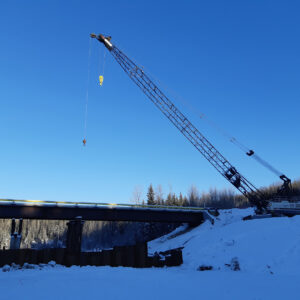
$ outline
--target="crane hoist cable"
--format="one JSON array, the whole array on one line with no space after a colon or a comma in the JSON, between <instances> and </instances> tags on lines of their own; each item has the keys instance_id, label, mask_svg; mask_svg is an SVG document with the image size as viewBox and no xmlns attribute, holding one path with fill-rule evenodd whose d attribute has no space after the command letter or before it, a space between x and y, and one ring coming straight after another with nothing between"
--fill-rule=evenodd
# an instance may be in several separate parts
<instances>
[{"instance_id":1,"label":"crane hoist cable","mask_svg":"<svg viewBox=\"0 0 300 300\"><path fill-rule=\"evenodd\" d=\"M101 53L100 51L99 60L99 85L102 86L104 79L105 63L106 53L107 52L103 50L105 49L102 49L103 53L103 61L101 58ZM102 63L102 69L101 66L101 61Z\"/></svg>"},{"instance_id":2,"label":"crane hoist cable","mask_svg":"<svg viewBox=\"0 0 300 300\"><path fill-rule=\"evenodd\" d=\"M91 56L91 39L89 39L89 43L88 58L88 66L87 83L87 87L85 100L85 104L84 121L84 137L82 141L84 147L86 145L87 139L86 141L87 135L87 125L88 109L89 91L90 74Z\"/></svg>"},{"instance_id":3,"label":"crane hoist cable","mask_svg":"<svg viewBox=\"0 0 300 300\"><path fill-rule=\"evenodd\" d=\"M85 103L84 125L84 137L82 141L82 142L85 147L87 140L87 122L88 112L89 92L91 68L91 55L92 50L91 39L89 39L89 43L88 60L88 66L87 83L87 87ZM99 73L103 75L99 75L99 82L100 86L102 86L104 78L105 65L106 51L103 51L103 60L101 57L101 52L99 52ZM101 65L102 62L102 67ZM101 72L102 70L102 74Z\"/></svg>"}]
</instances>

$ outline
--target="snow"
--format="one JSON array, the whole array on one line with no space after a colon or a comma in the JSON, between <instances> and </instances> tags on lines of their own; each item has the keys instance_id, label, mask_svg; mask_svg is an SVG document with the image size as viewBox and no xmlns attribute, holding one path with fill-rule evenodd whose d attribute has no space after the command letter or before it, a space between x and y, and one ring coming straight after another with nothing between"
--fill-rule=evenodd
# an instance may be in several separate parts
<instances>
[{"instance_id":1,"label":"snow","mask_svg":"<svg viewBox=\"0 0 300 300\"><path fill-rule=\"evenodd\" d=\"M53 264L35 269L8 270L0 273L0 299L89 299L152 299L228 299L232 300L239 299L251 300L266 299L298 299L298 287L300 283L300 215L292 218L273 218L242 221L242 217L253 213L252 209L240 210L223 210L213 225L208 221L200 226L191 229L184 225L167 235L149 243L149 252L162 251L183 246L183 265L179 267L142 269L102 267L75 267L67 268ZM238 260L240 267L240 271L233 271L230 265L233 259ZM199 266L213 266L212 271L198 271Z\"/></svg>"},{"instance_id":2,"label":"snow","mask_svg":"<svg viewBox=\"0 0 300 300\"><path fill-rule=\"evenodd\" d=\"M236 209L222 211L220 215L216 220L214 226L208 222L184 234L171 239L172 233L149 243L149 252L163 251L183 246L183 258L184 262L183 269L195 269L201 265L211 265L218 270L226 270L226 266L233 258L237 257L240 263L241 270L246 272L286 274L288 275L295 274L300 274L300 230L300 216L296 216L292 218L273 218L242 221L241 217L254 213L251 209L243 210Z\"/></svg>"},{"instance_id":3,"label":"snow","mask_svg":"<svg viewBox=\"0 0 300 300\"><path fill-rule=\"evenodd\" d=\"M97 267L75 267L69 268L57 267L52 269L44 269L40 271L29 270L1 273L0 285L1 293L1 299L41 299L45 300L60 299L141 299L145 300L162 299L234 299L283 299L296 294L298 288L294 278L287 278L284 282L280 276L267 276L260 274L248 274L241 272L220 272L208 271L204 272L194 271L182 271L177 268L151 269L140 269Z\"/></svg>"}]
</instances>

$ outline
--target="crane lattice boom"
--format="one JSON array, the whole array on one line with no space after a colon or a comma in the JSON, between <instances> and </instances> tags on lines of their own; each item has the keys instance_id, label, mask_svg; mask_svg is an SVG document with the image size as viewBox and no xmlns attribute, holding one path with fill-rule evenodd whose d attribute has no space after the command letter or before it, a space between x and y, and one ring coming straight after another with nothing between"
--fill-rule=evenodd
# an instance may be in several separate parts
<instances>
[{"instance_id":1,"label":"crane lattice boom","mask_svg":"<svg viewBox=\"0 0 300 300\"><path fill-rule=\"evenodd\" d=\"M224 177L256 206L261 207L265 206L266 204L261 194L256 187L252 184L243 176L236 169L199 131L177 108L147 75L144 71L129 58L119 49L110 42L111 37L107 37L103 35L90 34L92 38L97 38L107 48L118 63L131 79L157 107L177 128L212 165Z\"/></svg>"}]
</instances>

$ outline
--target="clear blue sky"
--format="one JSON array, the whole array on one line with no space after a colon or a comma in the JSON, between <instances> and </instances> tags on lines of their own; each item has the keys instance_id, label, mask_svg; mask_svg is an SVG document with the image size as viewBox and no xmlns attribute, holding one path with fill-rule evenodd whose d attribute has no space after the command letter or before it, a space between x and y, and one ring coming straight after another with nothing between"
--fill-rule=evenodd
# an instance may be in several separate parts
<instances>
[{"instance_id":1,"label":"clear blue sky","mask_svg":"<svg viewBox=\"0 0 300 300\"><path fill-rule=\"evenodd\" d=\"M89 37L90 32L111 34L113 41L132 59L142 65L165 85L228 132L247 145L293 180L300 178L300 103L300 1L32 1L23 1L1 1L0 9L1 46L0 51L0 105L1 145L0 197L27 199L90 201L123 203L130 201L135 186L141 186L146 190L149 184L162 185L166 196L169 191L186 193L192 183L205 192L211 187L226 188L231 187L154 106L130 80L107 52L106 58L103 88L96 86L105 48L94 39L92 42L91 73L87 135L87 147L82 147L85 98L87 84ZM220 134L198 118L194 111L168 94L175 103L239 171L258 187L278 181L275 176L242 153Z\"/></svg>"}]
</instances>

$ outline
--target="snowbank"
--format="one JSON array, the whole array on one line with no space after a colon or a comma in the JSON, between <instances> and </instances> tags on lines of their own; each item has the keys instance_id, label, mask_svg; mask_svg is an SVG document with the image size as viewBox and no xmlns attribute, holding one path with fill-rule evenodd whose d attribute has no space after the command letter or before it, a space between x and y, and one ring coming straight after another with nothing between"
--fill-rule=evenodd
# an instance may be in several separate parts
<instances>
[{"instance_id":1,"label":"snowbank","mask_svg":"<svg viewBox=\"0 0 300 300\"><path fill-rule=\"evenodd\" d=\"M183 256L184 264L181 269L195 270L202 265L210 265L216 270L225 270L229 268L225 265L230 263L233 258L237 258L242 272L267 273L273 274L300 275L300 216L296 216L292 218L273 218L242 221L242 217L253 213L251 209L241 210L236 209L222 211L213 226L208 222L181 235L176 236L172 238L172 233L149 243L150 252L161 251L183 246ZM185 226L180 228L185 231ZM181 231L179 227L177 234Z\"/></svg>"}]
</instances>

